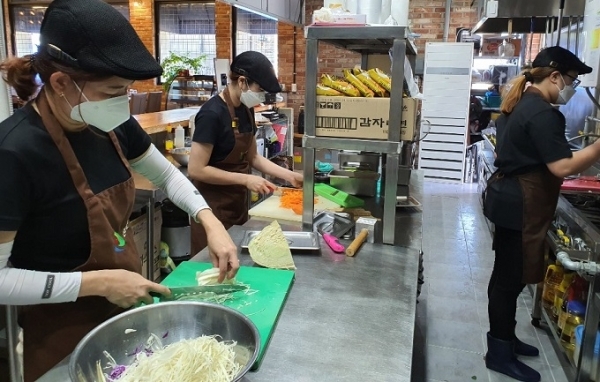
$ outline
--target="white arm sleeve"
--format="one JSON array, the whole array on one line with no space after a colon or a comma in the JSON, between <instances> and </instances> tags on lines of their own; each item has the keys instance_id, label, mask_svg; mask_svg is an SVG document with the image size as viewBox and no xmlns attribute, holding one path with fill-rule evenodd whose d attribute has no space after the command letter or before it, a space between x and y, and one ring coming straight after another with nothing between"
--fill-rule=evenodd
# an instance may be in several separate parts
<instances>
[{"instance_id":1,"label":"white arm sleeve","mask_svg":"<svg viewBox=\"0 0 600 382\"><path fill-rule=\"evenodd\" d=\"M0 244L0 305L28 305L52 303L72 302L77 299L80 289L82 276L80 272L62 273L40 272L7 267L13 244L12 242Z\"/></svg>"},{"instance_id":2,"label":"white arm sleeve","mask_svg":"<svg viewBox=\"0 0 600 382\"><path fill-rule=\"evenodd\" d=\"M145 154L137 161L131 164L131 167L137 172L144 176L156 186L163 190L167 196L173 203L186 212L195 220L199 211L205 209L210 209L207 203L200 193L186 177L155 148L152 144Z\"/></svg>"}]
</instances>

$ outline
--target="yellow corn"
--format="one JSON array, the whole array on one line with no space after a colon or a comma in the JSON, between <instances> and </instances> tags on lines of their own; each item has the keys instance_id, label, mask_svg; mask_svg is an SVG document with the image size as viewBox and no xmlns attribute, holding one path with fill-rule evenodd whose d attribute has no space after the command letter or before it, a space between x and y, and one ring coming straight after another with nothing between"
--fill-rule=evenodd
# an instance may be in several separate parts
<instances>
[{"instance_id":1,"label":"yellow corn","mask_svg":"<svg viewBox=\"0 0 600 382\"><path fill-rule=\"evenodd\" d=\"M344 78L360 92L363 97L374 97L374 92L368 87L364 84L348 69L343 69Z\"/></svg>"},{"instance_id":2,"label":"yellow corn","mask_svg":"<svg viewBox=\"0 0 600 382\"><path fill-rule=\"evenodd\" d=\"M371 78L386 90L391 93L391 78L386 74L379 69L372 69L368 71L368 72Z\"/></svg>"},{"instance_id":3,"label":"yellow corn","mask_svg":"<svg viewBox=\"0 0 600 382\"><path fill-rule=\"evenodd\" d=\"M366 72L363 69L358 66L356 66L352 69L352 73L356 76L357 76L361 73Z\"/></svg>"},{"instance_id":4,"label":"yellow corn","mask_svg":"<svg viewBox=\"0 0 600 382\"><path fill-rule=\"evenodd\" d=\"M326 96L343 96L344 94L336 90L321 84L317 84L317 92L316 90L317 95Z\"/></svg>"},{"instance_id":5,"label":"yellow corn","mask_svg":"<svg viewBox=\"0 0 600 382\"><path fill-rule=\"evenodd\" d=\"M375 96L380 97L385 97L386 95L386 90L382 87L370 77L369 73L365 71L363 71L355 76L365 85L371 90L372 90Z\"/></svg>"},{"instance_id":6,"label":"yellow corn","mask_svg":"<svg viewBox=\"0 0 600 382\"><path fill-rule=\"evenodd\" d=\"M355 87L348 82L336 79L329 75L323 74L321 78L321 83L326 86L343 93L347 96L352 97L359 97L360 93Z\"/></svg>"}]
</instances>

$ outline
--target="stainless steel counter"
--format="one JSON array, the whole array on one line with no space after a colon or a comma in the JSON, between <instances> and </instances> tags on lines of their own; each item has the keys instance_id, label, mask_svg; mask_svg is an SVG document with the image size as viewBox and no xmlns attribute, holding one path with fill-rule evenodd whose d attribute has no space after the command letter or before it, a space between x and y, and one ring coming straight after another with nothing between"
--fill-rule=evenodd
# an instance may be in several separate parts
<instances>
[{"instance_id":1,"label":"stainless steel counter","mask_svg":"<svg viewBox=\"0 0 600 382\"><path fill-rule=\"evenodd\" d=\"M335 254L321 241L321 252L313 255L299 254L294 256L297 268L295 281L260 369L246 375L243 382L290 381L301 382L326 381L331 382L355 380L393 382L410 381L411 376L419 261L422 244L422 212L398 208L396 218L396 246L365 243L353 258ZM239 246L245 229L261 229L271 221L252 219L242 227L234 226L229 231L234 241ZM63 382L68 380L67 358L42 378L40 382ZM423 192L422 173L414 170L411 180L411 195L422 203ZM247 252L240 252L241 265L253 265ZM208 261L208 253L205 249L191 261ZM284 224L283 230L301 230L301 224Z\"/></svg>"},{"instance_id":2,"label":"stainless steel counter","mask_svg":"<svg viewBox=\"0 0 600 382\"><path fill-rule=\"evenodd\" d=\"M297 268L295 281L260 369L247 375L244 382L303 381L410 381L415 321L419 251L414 249L378 244L365 243L354 258L333 254L322 240L320 255L294 255ZM246 229L254 230L263 228L270 221L252 219L242 227L234 226L229 231L234 241L239 244ZM244 252L239 255L242 265L253 265L248 253ZM210 261L206 249L191 261ZM300 230L301 225L282 225L283 230Z\"/></svg>"}]
</instances>

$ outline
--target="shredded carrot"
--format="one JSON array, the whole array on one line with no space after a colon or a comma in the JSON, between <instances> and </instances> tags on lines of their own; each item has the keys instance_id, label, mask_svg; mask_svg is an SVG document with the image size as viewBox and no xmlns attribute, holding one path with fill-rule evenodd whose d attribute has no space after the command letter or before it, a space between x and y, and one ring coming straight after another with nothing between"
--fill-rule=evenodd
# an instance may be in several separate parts
<instances>
[{"instance_id":1,"label":"shredded carrot","mask_svg":"<svg viewBox=\"0 0 600 382\"><path fill-rule=\"evenodd\" d=\"M302 190L290 190L286 189L282 191L280 206L286 208L292 209L293 212L299 215L303 214L302 213L303 205L303 194Z\"/></svg>"}]
</instances>

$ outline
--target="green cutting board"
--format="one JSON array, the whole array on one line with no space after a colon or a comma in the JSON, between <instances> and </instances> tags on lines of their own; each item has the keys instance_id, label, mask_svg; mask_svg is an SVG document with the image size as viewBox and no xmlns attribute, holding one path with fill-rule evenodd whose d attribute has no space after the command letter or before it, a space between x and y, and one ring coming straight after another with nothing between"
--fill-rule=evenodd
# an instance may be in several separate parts
<instances>
[{"instance_id":1,"label":"green cutting board","mask_svg":"<svg viewBox=\"0 0 600 382\"><path fill-rule=\"evenodd\" d=\"M246 295L242 293L237 293L234 299L226 301L223 305L234 309L247 316L256 326L260 334L261 344L257 360L251 370L258 369L262 361L294 280L295 273L293 271L241 266L235 279L239 282L249 285L256 293ZM196 272L212 268L212 264L196 262L183 262L161 283L168 287L188 286L197 285Z\"/></svg>"}]
</instances>

